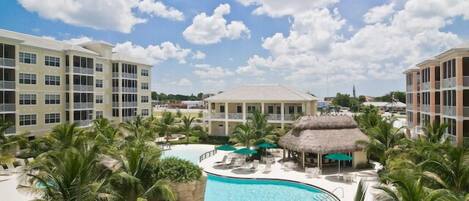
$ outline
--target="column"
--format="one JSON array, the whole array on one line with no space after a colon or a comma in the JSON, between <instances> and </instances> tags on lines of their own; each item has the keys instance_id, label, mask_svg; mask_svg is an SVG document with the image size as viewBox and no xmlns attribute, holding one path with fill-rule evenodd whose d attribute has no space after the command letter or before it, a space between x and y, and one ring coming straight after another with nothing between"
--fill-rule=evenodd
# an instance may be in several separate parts
<instances>
[{"instance_id":1,"label":"column","mask_svg":"<svg viewBox=\"0 0 469 201\"><path fill-rule=\"evenodd\" d=\"M213 103L209 102L208 103L208 115L207 115L210 122L211 118L212 108L211 106L213 106L211 104Z\"/></svg>"},{"instance_id":2,"label":"column","mask_svg":"<svg viewBox=\"0 0 469 201\"><path fill-rule=\"evenodd\" d=\"M463 129L464 105L463 100L464 102L463 87L463 80L464 80L462 64L462 57L457 57L456 60L456 137L458 146L463 146Z\"/></svg>"},{"instance_id":3,"label":"column","mask_svg":"<svg viewBox=\"0 0 469 201\"><path fill-rule=\"evenodd\" d=\"M247 112L246 106L246 102L243 102L242 105L242 117L243 115L242 119L243 117L243 122L247 121L246 120Z\"/></svg>"},{"instance_id":4,"label":"column","mask_svg":"<svg viewBox=\"0 0 469 201\"><path fill-rule=\"evenodd\" d=\"M435 65L432 65L430 68L430 104L430 122L428 123L432 124L435 120L435 81Z\"/></svg>"},{"instance_id":5,"label":"column","mask_svg":"<svg viewBox=\"0 0 469 201\"><path fill-rule=\"evenodd\" d=\"M211 135L212 135L212 123L211 119L208 119L208 134Z\"/></svg>"},{"instance_id":6,"label":"column","mask_svg":"<svg viewBox=\"0 0 469 201\"><path fill-rule=\"evenodd\" d=\"M225 115L225 119L228 119L228 104L226 101L224 104L225 111L224 109Z\"/></svg>"},{"instance_id":7,"label":"column","mask_svg":"<svg viewBox=\"0 0 469 201\"><path fill-rule=\"evenodd\" d=\"M311 114L307 114L306 111L306 105L303 101L302 106L302 114L305 115L309 115Z\"/></svg>"},{"instance_id":8,"label":"column","mask_svg":"<svg viewBox=\"0 0 469 201\"><path fill-rule=\"evenodd\" d=\"M285 111L284 106L285 106L283 102L281 104L281 128L284 129L284 115Z\"/></svg>"},{"instance_id":9,"label":"column","mask_svg":"<svg viewBox=\"0 0 469 201\"><path fill-rule=\"evenodd\" d=\"M261 113L264 114L265 114L265 107L264 109L265 105L263 101L261 104Z\"/></svg>"},{"instance_id":10,"label":"column","mask_svg":"<svg viewBox=\"0 0 469 201\"><path fill-rule=\"evenodd\" d=\"M229 134L229 122L227 121L225 121L225 135L228 136Z\"/></svg>"}]
</instances>

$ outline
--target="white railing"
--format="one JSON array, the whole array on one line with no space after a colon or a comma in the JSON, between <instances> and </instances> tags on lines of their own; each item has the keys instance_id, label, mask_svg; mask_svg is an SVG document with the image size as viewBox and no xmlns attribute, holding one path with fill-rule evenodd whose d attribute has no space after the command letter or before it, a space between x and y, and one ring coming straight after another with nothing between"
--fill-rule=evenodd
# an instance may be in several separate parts
<instances>
[{"instance_id":1,"label":"white railing","mask_svg":"<svg viewBox=\"0 0 469 201\"><path fill-rule=\"evenodd\" d=\"M117 72L112 72L112 77L115 78L119 77L119 73Z\"/></svg>"},{"instance_id":2,"label":"white railing","mask_svg":"<svg viewBox=\"0 0 469 201\"><path fill-rule=\"evenodd\" d=\"M225 113L211 113L211 119L225 119Z\"/></svg>"},{"instance_id":3,"label":"white railing","mask_svg":"<svg viewBox=\"0 0 469 201\"><path fill-rule=\"evenodd\" d=\"M128 73L124 73L123 71L122 76L122 77L126 78L137 79L137 74Z\"/></svg>"},{"instance_id":4,"label":"white railing","mask_svg":"<svg viewBox=\"0 0 469 201\"><path fill-rule=\"evenodd\" d=\"M77 67L73 67L73 71L74 73L87 74L93 75L94 73L94 69L92 68L87 68Z\"/></svg>"},{"instance_id":5,"label":"white railing","mask_svg":"<svg viewBox=\"0 0 469 201\"><path fill-rule=\"evenodd\" d=\"M127 92L136 93L137 92L137 88L126 87L122 87L122 92Z\"/></svg>"},{"instance_id":6,"label":"white railing","mask_svg":"<svg viewBox=\"0 0 469 201\"><path fill-rule=\"evenodd\" d=\"M454 88L456 85L456 81L455 77L453 77L451 78L443 79L442 88Z\"/></svg>"},{"instance_id":7,"label":"white railing","mask_svg":"<svg viewBox=\"0 0 469 201\"><path fill-rule=\"evenodd\" d=\"M6 135L7 134L12 134L16 133L16 128L14 127L10 127L8 128L4 131Z\"/></svg>"},{"instance_id":8,"label":"white railing","mask_svg":"<svg viewBox=\"0 0 469 201\"><path fill-rule=\"evenodd\" d=\"M413 89L412 85L406 85L406 90L407 92L411 92Z\"/></svg>"},{"instance_id":9,"label":"white railing","mask_svg":"<svg viewBox=\"0 0 469 201\"><path fill-rule=\"evenodd\" d=\"M456 115L456 111L454 106L443 106L443 114L449 116L454 116Z\"/></svg>"},{"instance_id":10,"label":"white railing","mask_svg":"<svg viewBox=\"0 0 469 201\"><path fill-rule=\"evenodd\" d=\"M422 90L430 90L430 82L424 82L426 83L422 83Z\"/></svg>"},{"instance_id":11,"label":"white railing","mask_svg":"<svg viewBox=\"0 0 469 201\"><path fill-rule=\"evenodd\" d=\"M281 120L281 114L268 114L267 116L267 120L272 120L277 121Z\"/></svg>"},{"instance_id":12,"label":"white railing","mask_svg":"<svg viewBox=\"0 0 469 201\"><path fill-rule=\"evenodd\" d=\"M456 144L457 142L457 137L448 133L446 133L445 136L452 144Z\"/></svg>"},{"instance_id":13,"label":"white railing","mask_svg":"<svg viewBox=\"0 0 469 201\"><path fill-rule=\"evenodd\" d=\"M284 116L284 120L287 121L294 121L295 119L295 114L285 114Z\"/></svg>"},{"instance_id":14,"label":"white railing","mask_svg":"<svg viewBox=\"0 0 469 201\"><path fill-rule=\"evenodd\" d=\"M430 112L430 105L426 104L422 104L421 107L422 112Z\"/></svg>"},{"instance_id":15,"label":"white railing","mask_svg":"<svg viewBox=\"0 0 469 201\"><path fill-rule=\"evenodd\" d=\"M13 67L15 67L16 64L15 59L7 58L0 58L0 66Z\"/></svg>"},{"instance_id":16,"label":"white railing","mask_svg":"<svg viewBox=\"0 0 469 201\"><path fill-rule=\"evenodd\" d=\"M439 114L441 111L441 106L439 105L435 105L435 113Z\"/></svg>"},{"instance_id":17,"label":"white railing","mask_svg":"<svg viewBox=\"0 0 469 201\"><path fill-rule=\"evenodd\" d=\"M119 102L112 102L112 107L119 107Z\"/></svg>"},{"instance_id":18,"label":"white railing","mask_svg":"<svg viewBox=\"0 0 469 201\"><path fill-rule=\"evenodd\" d=\"M12 112L16 111L16 107L15 104L0 104L0 112Z\"/></svg>"},{"instance_id":19,"label":"white railing","mask_svg":"<svg viewBox=\"0 0 469 201\"><path fill-rule=\"evenodd\" d=\"M90 126L92 122L92 120L75 120L74 123L76 123L79 127L83 127Z\"/></svg>"},{"instance_id":20,"label":"white railing","mask_svg":"<svg viewBox=\"0 0 469 201\"><path fill-rule=\"evenodd\" d=\"M15 81L0 81L0 89L15 89Z\"/></svg>"},{"instance_id":21,"label":"white railing","mask_svg":"<svg viewBox=\"0 0 469 201\"><path fill-rule=\"evenodd\" d=\"M464 106L463 111L463 116L465 117L469 117L469 106Z\"/></svg>"},{"instance_id":22,"label":"white railing","mask_svg":"<svg viewBox=\"0 0 469 201\"><path fill-rule=\"evenodd\" d=\"M74 105L74 109L92 109L94 105L93 102L75 102Z\"/></svg>"},{"instance_id":23,"label":"white railing","mask_svg":"<svg viewBox=\"0 0 469 201\"><path fill-rule=\"evenodd\" d=\"M135 120L136 116L128 116L126 117L122 117L122 120L125 122L130 122Z\"/></svg>"},{"instance_id":24,"label":"white railing","mask_svg":"<svg viewBox=\"0 0 469 201\"><path fill-rule=\"evenodd\" d=\"M463 81L463 86L469 86L469 76L464 76Z\"/></svg>"},{"instance_id":25,"label":"white railing","mask_svg":"<svg viewBox=\"0 0 469 201\"><path fill-rule=\"evenodd\" d=\"M435 81L435 89L440 89L441 85L440 81Z\"/></svg>"},{"instance_id":26,"label":"white railing","mask_svg":"<svg viewBox=\"0 0 469 201\"><path fill-rule=\"evenodd\" d=\"M112 92L119 92L119 88L117 87L112 87Z\"/></svg>"},{"instance_id":27,"label":"white railing","mask_svg":"<svg viewBox=\"0 0 469 201\"><path fill-rule=\"evenodd\" d=\"M408 110L413 110L413 104L409 103L410 104L406 104L407 111Z\"/></svg>"},{"instance_id":28,"label":"white railing","mask_svg":"<svg viewBox=\"0 0 469 201\"><path fill-rule=\"evenodd\" d=\"M242 113L228 113L228 119L242 119L243 115Z\"/></svg>"},{"instance_id":29,"label":"white railing","mask_svg":"<svg viewBox=\"0 0 469 201\"><path fill-rule=\"evenodd\" d=\"M125 107L137 107L137 102L121 102L123 103L122 106Z\"/></svg>"},{"instance_id":30,"label":"white railing","mask_svg":"<svg viewBox=\"0 0 469 201\"><path fill-rule=\"evenodd\" d=\"M94 86L92 85L74 85L73 88L76 91L93 91Z\"/></svg>"}]
</instances>

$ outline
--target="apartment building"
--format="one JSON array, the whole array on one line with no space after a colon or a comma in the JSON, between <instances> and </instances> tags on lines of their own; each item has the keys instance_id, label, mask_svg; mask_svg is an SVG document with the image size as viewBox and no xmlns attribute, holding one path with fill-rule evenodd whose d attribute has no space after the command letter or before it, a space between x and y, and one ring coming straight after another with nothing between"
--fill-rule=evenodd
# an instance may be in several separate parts
<instances>
[{"instance_id":1,"label":"apartment building","mask_svg":"<svg viewBox=\"0 0 469 201\"><path fill-rule=\"evenodd\" d=\"M254 111L258 111L267 115L268 122L275 127L284 128L289 126L299 117L303 115L315 115L317 110L317 99L313 96L285 86L277 85L252 85L233 88L205 99L208 105L208 113L206 116L206 122L208 122L209 135L226 136L231 134L236 126L245 122Z\"/></svg>"},{"instance_id":2,"label":"apartment building","mask_svg":"<svg viewBox=\"0 0 469 201\"><path fill-rule=\"evenodd\" d=\"M421 133L421 128L431 122L443 122L449 125L445 135L450 139L452 143L461 146L469 146L469 44L455 47L440 54L432 58L426 60L416 65L416 67L409 69L404 72L406 76L406 100L408 132L414 137Z\"/></svg>"},{"instance_id":3,"label":"apartment building","mask_svg":"<svg viewBox=\"0 0 469 201\"><path fill-rule=\"evenodd\" d=\"M32 136L44 134L60 123L73 122L83 127L89 126L94 118L105 117L117 123L130 120L138 115L147 116L151 113L150 92L151 80L151 65L137 59L112 51L113 45L100 41L95 41L74 45L63 42L25 34L0 29L0 117L15 123L13 127L7 129L6 134L18 134L28 132Z\"/></svg>"}]
</instances>

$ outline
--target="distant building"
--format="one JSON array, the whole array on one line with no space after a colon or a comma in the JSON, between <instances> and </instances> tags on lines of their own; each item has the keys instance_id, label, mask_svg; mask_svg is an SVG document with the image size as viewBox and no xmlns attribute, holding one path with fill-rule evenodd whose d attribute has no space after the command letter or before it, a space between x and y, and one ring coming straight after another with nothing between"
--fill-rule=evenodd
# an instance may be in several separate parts
<instances>
[{"instance_id":1,"label":"distant building","mask_svg":"<svg viewBox=\"0 0 469 201\"><path fill-rule=\"evenodd\" d=\"M383 112L405 112L406 106L407 105L401 102L364 102L363 105L368 106L373 106L378 108Z\"/></svg>"},{"instance_id":2,"label":"distant building","mask_svg":"<svg viewBox=\"0 0 469 201\"><path fill-rule=\"evenodd\" d=\"M181 101L181 105L182 104L187 106L187 109L196 108L200 108L204 107L204 101Z\"/></svg>"}]
</instances>

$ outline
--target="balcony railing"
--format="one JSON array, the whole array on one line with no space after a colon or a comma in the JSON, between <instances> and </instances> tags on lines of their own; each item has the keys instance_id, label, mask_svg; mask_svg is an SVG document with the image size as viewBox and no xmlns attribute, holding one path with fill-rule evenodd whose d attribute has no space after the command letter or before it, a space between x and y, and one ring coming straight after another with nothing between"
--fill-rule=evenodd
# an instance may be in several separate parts
<instances>
[{"instance_id":1,"label":"balcony railing","mask_svg":"<svg viewBox=\"0 0 469 201\"><path fill-rule=\"evenodd\" d=\"M406 109L409 110L413 110L413 104L409 103L407 104L406 105Z\"/></svg>"},{"instance_id":2,"label":"balcony railing","mask_svg":"<svg viewBox=\"0 0 469 201\"><path fill-rule=\"evenodd\" d=\"M435 81L435 89L440 89L441 85L440 87L441 83L440 81Z\"/></svg>"},{"instance_id":3,"label":"balcony railing","mask_svg":"<svg viewBox=\"0 0 469 201\"><path fill-rule=\"evenodd\" d=\"M119 88L117 87L112 87L112 92L119 92Z\"/></svg>"},{"instance_id":4,"label":"balcony railing","mask_svg":"<svg viewBox=\"0 0 469 201\"><path fill-rule=\"evenodd\" d=\"M426 104L422 104L421 107L421 111L424 112L428 112L426 113L430 112L430 105Z\"/></svg>"},{"instance_id":5,"label":"balcony railing","mask_svg":"<svg viewBox=\"0 0 469 201\"><path fill-rule=\"evenodd\" d=\"M93 85L74 85L73 88L75 91L93 91L93 87L94 89Z\"/></svg>"},{"instance_id":6,"label":"balcony railing","mask_svg":"<svg viewBox=\"0 0 469 201\"><path fill-rule=\"evenodd\" d=\"M464 137L463 140L463 146L465 147L469 147L469 137Z\"/></svg>"},{"instance_id":7,"label":"balcony railing","mask_svg":"<svg viewBox=\"0 0 469 201\"><path fill-rule=\"evenodd\" d=\"M137 79L137 74L128 73L124 73L123 71L122 76L122 77L126 78Z\"/></svg>"},{"instance_id":8,"label":"balcony railing","mask_svg":"<svg viewBox=\"0 0 469 201\"><path fill-rule=\"evenodd\" d=\"M211 113L211 119L225 119L225 113Z\"/></svg>"},{"instance_id":9,"label":"balcony railing","mask_svg":"<svg viewBox=\"0 0 469 201\"><path fill-rule=\"evenodd\" d=\"M6 133L4 134L12 134L16 133L16 129L14 126L12 127L7 128L4 132Z\"/></svg>"},{"instance_id":10,"label":"balcony railing","mask_svg":"<svg viewBox=\"0 0 469 201\"><path fill-rule=\"evenodd\" d=\"M136 117L134 116L125 116L127 117L122 117L122 120L125 122L129 122L134 121Z\"/></svg>"},{"instance_id":11,"label":"balcony railing","mask_svg":"<svg viewBox=\"0 0 469 201\"><path fill-rule=\"evenodd\" d=\"M75 73L86 74L93 75L94 73L94 72L93 68L87 68L77 67L73 67L73 72Z\"/></svg>"},{"instance_id":12,"label":"balcony railing","mask_svg":"<svg viewBox=\"0 0 469 201\"><path fill-rule=\"evenodd\" d=\"M441 106L439 105L435 105L435 113L439 114L441 111Z\"/></svg>"},{"instance_id":13,"label":"balcony railing","mask_svg":"<svg viewBox=\"0 0 469 201\"><path fill-rule=\"evenodd\" d=\"M16 108L15 104L9 103L5 103L7 104L0 104L0 112L15 112L16 110Z\"/></svg>"},{"instance_id":14,"label":"balcony railing","mask_svg":"<svg viewBox=\"0 0 469 201\"><path fill-rule=\"evenodd\" d=\"M126 92L135 93L137 92L137 88L126 87L122 87L122 92Z\"/></svg>"},{"instance_id":15,"label":"balcony railing","mask_svg":"<svg viewBox=\"0 0 469 201\"><path fill-rule=\"evenodd\" d=\"M456 85L456 81L455 77L453 77L451 78L443 79L442 88L454 88Z\"/></svg>"},{"instance_id":16,"label":"balcony railing","mask_svg":"<svg viewBox=\"0 0 469 201\"><path fill-rule=\"evenodd\" d=\"M112 107L119 107L119 102L112 102Z\"/></svg>"},{"instance_id":17,"label":"balcony railing","mask_svg":"<svg viewBox=\"0 0 469 201\"><path fill-rule=\"evenodd\" d=\"M426 83L422 83L422 90L430 90L430 82L424 82Z\"/></svg>"},{"instance_id":18,"label":"balcony railing","mask_svg":"<svg viewBox=\"0 0 469 201\"><path fill-rule=\"evenodd\" d=\"M293 121L297 119L295 117L298 115L292 114L285 114L284 116L284 120L287 121Z\"/></svg>"},{"instance_id":19,"label":"balcony railing","mask_svg":"<svg viewBox=\"0 0 469 201\"><path fill-rule=\"evenodd\" d=\"M456 115L456 111L454 106L443 106L443 114L449 116L454 116Z\"/></svg>"},{"instance_id":20,"label":"balcony railing","mask_svg":"<svg viewBox=\"0 0 469 201\"><path fill-rule=\"evenodd\" d=\"M270 120L277 121L281 120L281 114L268 114L267 116L267 120Z\"/></svg>"},{"instance_id":21,"label":"balcony railing","mask_svg":"<svg viewBox=\"0 0 469 201\"><path fill-rule=\"evenodd\" d=\"M75 102L74 105L74 109L92 109L94 105L94 103L92 102Z\"/></svg>"},{"instance_id":22,"label":"balcony railing","mask_svg":"<svg viewBox=\"0 0 469 201\"><path fill-rule=\"evenodd\" d=\"M75 123L80 127L84 127L91 126L92 120L75 120L74 123Z\"/></svg>"},{"instance_id":23,"label":"balcony railing","mask_svg":"<svg viewBox=\"0 0 469 201\"><path fill-rule=\"evenodd\" d=\"M0 89L15 89L15 81L0 81Z\"/></svg>"},{"instance_id":24,"label":"balcony railing","mask_svg":"<svg viewBox=\"0 0 469 201\"><path fill-rule=\"evenodd\" d=\"M242 119L243 118L243 114L241 113L228 113L228 119Z\"/></svg>"},{"instance_id":25,"label":"balcony railing","mask_svg":"<svg viewBox=\"0 0 469 201\"><path fill-rule=\"evenodd\" d=\"M406 85L406 90L407 92L411 92L413 89L412 85Z\"/></svg>"},{"instance_id":26,"label":"balcony railing","mask_svg":"<svg viewBox=\"0 0 469 201\"><path fill-rule=\"evenodd\" d=\"M0 66L13 67L15 67L16 64L15 59L7 58L0 58Z\"/></svg>"},{"instance_id":27,"label":"balcony railing","mask_svg":"<svg viewBox=\"0 0 469 201\"><path fill-rule=\"evenodd\" d=\"M456 144L457 142L457 137L448 133L446 133L445 136L452 144Z\"/></svg>"},{"instance_id":28,"label":"balcony railing","mask_svg":"<svg viewBox=\"0 0 469 201\"><path fill-rule=\"evenodd\" d=\"M122 103L123 107L137 107L137 102L122 102L123 104Z\"/></svg>"},{"instance_id":29,"label":"balcony railing","mask_svg":"<svg viewBox=\"0 0 469 201\"><path fill-rule=\"evenodd\" d=\"M469 76L464 76L463 81L463 86L469 86Z\"/></svg>"},{"instance_id":30,"label":"balcony railing","mask_svg":"<svg viewBox=\"0 0 469 201\"><path fill-rule=\"evenodd\" d=\"M112 72L112 77L115 78L119 77L119 73L117 72Z\"/></svg>"}]
</instances>

